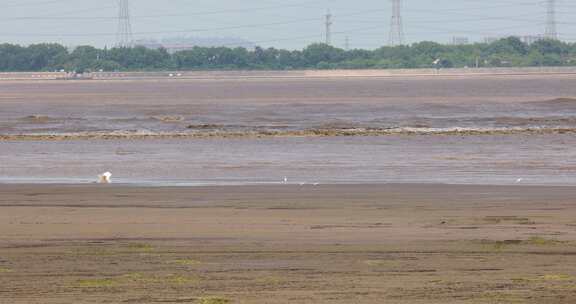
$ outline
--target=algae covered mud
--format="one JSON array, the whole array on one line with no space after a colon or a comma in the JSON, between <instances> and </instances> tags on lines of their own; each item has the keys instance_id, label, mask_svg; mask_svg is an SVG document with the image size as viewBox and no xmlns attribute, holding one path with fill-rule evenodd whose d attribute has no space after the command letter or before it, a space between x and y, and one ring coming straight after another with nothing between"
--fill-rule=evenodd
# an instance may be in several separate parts
<instances>
[{"instance_id":1,"label":"algae covered mud","mask_svg":"<svg viewBox=\"0 0 576 304\"><path fill-rule=\"evenodd\" d=\"M258 304L312 303L348 304L352 303L439 304L518 304L571 304L575 302L576 264L576 206L573 202L576 192L575 187L470 186L407 184L403 185L325 185L301 187L297 185L202 187L137 187L85 185L0 185L0 304L55 303L235 303Z\"/></svg>"},{"instance_id":2,"label":"algae covered mud","mask_svg":"<svg viewBox=\"0 0 576 304\"><path fill-rule=\"evenodd\" d=\"M275 183L287 176L291 182L355 183L376 182L421 182L507 184L521 179L524 184L574 184L574 134L576 126L576 75L535 75L511 76L494 75L395 77L386 78L356 77L269 79L264 78L103 80L99 81L0 81L0 181L5 182L89 182L96 173L114 169L116 181L131 183L180 184L184 185L217 184Z\"/></svg>"}]
</instances>

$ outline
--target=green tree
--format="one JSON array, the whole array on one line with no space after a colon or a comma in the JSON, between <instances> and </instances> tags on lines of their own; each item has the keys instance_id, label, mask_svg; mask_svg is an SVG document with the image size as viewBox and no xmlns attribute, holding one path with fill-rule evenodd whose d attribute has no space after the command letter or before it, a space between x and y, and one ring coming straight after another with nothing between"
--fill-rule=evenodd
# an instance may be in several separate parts
<instances>
[{"instance_id":1,"label":"green tree","mask_svg":"<svg viewBox=\"0 0 576 304\"><path fill-rule=\"evenodd\" d=\"M36 71L49 70L62 69L67 59L68 51L63 46L56 44L33 44L28 47L24 55L29 62L29 66L25 70L32 70Z\"/></svg>"},{"instance_id":2,"label":"green tree","mask_svg":"<svg viewBox=\"0 0 576 304\"><path fill-rule=\"evenodd\" d=\"M312 44L302 50L287 50L257 47L252 50L241 48L213 47L197 47L171 54L166 49L150 49L142 47L126 48L100 49L90 46L80 46L69 52L63 46L56 44L36 44L25 47L11 44L0 44L0 71L35 71L58 70L64 68L78 72L102 70L111 71L136 71L176 69L183 70L215 70L262 69L280 70L303 69L364 69L373 68L384 69L399 68L470 67L475 65L494 67L547 66L576 65L576 45L554 40L540 40L528 46L515 37L507 37L490 44L480 43L468 45L445 45L428 41L393 47L383 47L373 50L356 49L348 51L321 43Z\"/></svg>"},{"instance_id":3,"label":"green tree","mask_svg":"<svg viewBox=\"0 0 576 304\"><path fill-rule=\"evenodd\" d=\"M326 44L315 43L311 45L304 49L302 53L304 61L308 67L315 67L321 63L323 63L322 66L325 66L327 64L341 61L346 58L344 57L345 51Z\"/></svg>"}]
</instances>

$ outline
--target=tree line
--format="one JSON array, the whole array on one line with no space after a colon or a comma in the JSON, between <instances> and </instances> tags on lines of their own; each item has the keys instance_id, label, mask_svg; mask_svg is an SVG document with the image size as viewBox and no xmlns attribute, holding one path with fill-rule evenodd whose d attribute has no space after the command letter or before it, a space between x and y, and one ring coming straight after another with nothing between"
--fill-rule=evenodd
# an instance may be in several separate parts
<instances>
[{"instance_id":1,"label":"tree line","mask_svg":"<svg viewBox=\"0 0 576 304\"><path fill-rule=\"evenodd\" d=\"M80 46L70 50L59 44L44 43L25 46L10 44L0 44L0 72L29 71L55 71L60 70L81 72L92 71L143 71L166 70L284 70L307 69L388 69L490 67L570 66L576 66L576 44L544 39L528 45L515 37L508 37L489 43L480 43L464 45L445 45L433 42L421 42L403 46L383 47L373 50L356 49L346 50L323 44L312 44L302 50L288 50L257 47L253 49L218 47L195 47L191 49L170 53L165 49L148 49L143 47L100 49L90 46Z\"/></svg>"}]
</instances>

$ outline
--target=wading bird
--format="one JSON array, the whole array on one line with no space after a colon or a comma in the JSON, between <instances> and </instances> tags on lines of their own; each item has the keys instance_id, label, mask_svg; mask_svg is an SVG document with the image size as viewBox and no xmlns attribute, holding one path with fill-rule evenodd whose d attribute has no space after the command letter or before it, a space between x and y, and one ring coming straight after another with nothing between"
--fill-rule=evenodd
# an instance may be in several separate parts
<instances>
[{"instance_id":1,"label":"wading bird","mask_svg":"<svg viewBox=\"0 0 576 304\"><path fill-rule=\"evenodd\" d=\"M111 182L111 178L112 174L110 172L106 172L98 176L98 183L103 184L110 184Z\"/></svg>"}]
</instances>

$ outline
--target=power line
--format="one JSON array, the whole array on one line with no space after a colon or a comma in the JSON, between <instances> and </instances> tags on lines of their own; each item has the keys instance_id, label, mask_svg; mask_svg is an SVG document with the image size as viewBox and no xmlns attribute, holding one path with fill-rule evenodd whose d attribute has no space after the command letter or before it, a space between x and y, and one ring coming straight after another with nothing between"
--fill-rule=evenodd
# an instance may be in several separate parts
<instances>
[{"instance_id":1,"label":"power line","mask_svg":"<svg viewBox=\"0 0 576 304\"><path fill-rule=\"evenodd\" d=\"M402 4L401 0L391 0L392 4L392 12L390 28L389 41L389 46L402 45L404 42L404 35L403 22L401 12L401 4Z\"/></svg>"},{"instance_id":2,"label":"power line","mask_svg":"<svg viewBox=\"0 0 576 304\"><path fill-rule=\"evenodd\" d=\"M547 0L547 17L545 33L545 37L549 39L552 39L557 40L558 38L557 28L556 15L556 0Z\"/></svg>"},{"instance_id":3,"label":"power line","mask_svg":"<svg viewBox=\"0 0 576 304\"><path fill-rule=\"evenodd\" d=\"M118 24L117 40L116 47L132 47L133 43L133 37L130 18L130 11L129 0L118 0L119 7Z\"/></svg>"},{"instance_id":4,"label":"power line","mask_svg":"<svg viewBox=\"0 0 576 304\"><path fill-rule=\"evenodd\" d=\"M427 24L458 22L458 27L442 29L436 32L452 36L456 33L467 33L473 35L487 35L490 31L501 32L505 28L481 29L471 22L485 22L495 20L502 20L529 23L535 27L545 28L546 37L553 39L559 39L558 26L563 25L570 26L576 23L562 20L562 14L575 14L566 8L576 8L576 4L566 4L561 1L551 0L518 0L514 1L503 0L497 5L478 4L471 8L448 7L444 8L437 6L433 8L411 8L409 12L427 14L422 18L418 18L412 15L411 23L420 25L419 30L411 33L429 34L432 29ZM91 33L78 29L78 33L67 33L47 32L45 26L37 27L47 33L20 33L10 32L0 35L8 36L67 37L82 37L117 36L117 45L131 45L134 37L138 36L175 33L185 33L206 32L252 28L277 31L276 26L308 22L313 22L318 26L318 14L315 18L305 19L295 19L292 15L288 21L281 21L242 25L234 21L228 26L225 21L214 28L210 27L191 29L162 29L138 32L132 32L131 23L135 19L144 19L206 15L229 14L236 14L252 12L256 10L265 10L294 7L304 7L303 4L286 3L250 8L229 8L211 11L179 12L172 14L164 14L157 12L151 15L131 16L128 4L130 0L113 0L121 7L125 1L126 10L120 8L118 16L79 16L78 12L91 11L107 7L78 10L58 13L52 12L37 16L15 17L2 18L1 22L13 20L84 20L90 24L94 20L118 20L118 31ZM346 18L352 16L365 16L386 11L391 11L391 18L389 44L394 45L402 44L415 36L406 36L404 32L403 18L405 13L402 0L391 0L392 9L365 8L361 11L337 13L340 28L347 28L346 24L351 22L364 23L380 23L380 37L384 36L386 31L382 26L387 20L369 20L365 18L358 20ZM535 12L529 14L509 16L495 16L485 13L483 9L492 9L517 6L525 7L541 5L538 9L537 17ZM340 33L334 31L333 20L334 16L329 10L325 20L325 34L322 38L329 44L335 43ZM30 2L8 0L8 6L19 6L62 3L69 0L52 1L46 0L27 0ZM477 0L461 0L465 3L477 3ZM431 20L426 18L431 15L435 17ZM513 29L527 27L519 25ZM456 14L460 17L447 17ZM332 11L339 9L331 6ZM469 11L475 11L480 12L475 14ZM75 29L66 26L67 30ZM319 40L317 33L315 41ZM545 12L547 17L542 16Z\"/></svg>"},{"instance_id":5,"label":"power line","mask_svg":"<svg viewBox=\"0 0 576 304\"><path fill-rule=\"evenodd\" d=\"M332 41L331 35L332 37L331 28L332 24L333 26L332 15L329 9L328 9L327 13L325 16L325 44L327 45L331 45L331 39Z\"/></svg>"},{"instance_id":6,"label":"power line","mask_svg":"<svg viewBox=\"0 0 576 304\"><path fill-rule=\"evenodd\" d=\"M21 1L17 1L13 2L16 4L8 3L3 4L3 8L23 7L26 6L35 6L45 4L55 4L60 3L63 1L61 0L52 0L48 1L39 1L35 2L23 3Z\"/></svg>"},{"instance_id":7,"label":"power line","mask_svg":"<svg viewBox=\"0 0 576 304\"><path fill-rule=\"evenodd\" d=\"M286 4L273 6L253 7L234 9L230 9L206 11L202 11L190 13L166 14L140 15L130 15L130 20L139 19L158 19L172 17L185 17L200 16L215 15L235 13L251 13L257 11L272 10L288 8L308 8L304 5L310 2L304 2L306 3ZM118 16L74 16L70 17L60 16L52 16L55 14L48 14L50 15L26 16L3 18L0 21L13 20L83 20L87 21L98 20L117 20ZM91 12L99 9L116 8L117 4L113 6L108 6L71 11L59 13L57 14L62 15L73 13L84 12L86 11ZM42 3L53 3L59 1L50 1Z\"/></svg>"}]
</instances>

